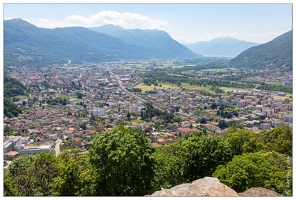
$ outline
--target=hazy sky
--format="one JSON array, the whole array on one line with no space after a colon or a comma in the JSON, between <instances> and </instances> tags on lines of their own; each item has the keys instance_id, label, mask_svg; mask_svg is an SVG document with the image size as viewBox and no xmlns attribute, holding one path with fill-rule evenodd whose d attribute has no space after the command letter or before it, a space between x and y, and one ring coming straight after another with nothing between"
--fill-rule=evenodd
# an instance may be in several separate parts
<instances>
[{"instance_id":1,"label":"hazy sky","mask_svg":"<svg viewBox=\"0 0 296 200\"><path fill-rule=\"evenodd\" d=\"M91 27L109 24L119 25L124 28L157 29L164 30L179 42L187 42L208 41L215 38L228 36L242 40L263 43L267 42L288 31L292 30L292 3L281 4L275 3L253 4L240 4L228 3L220 4L216 3L212 4L191 3L187 4L174 3L166 4L102 4L31 4L15 4L3 3L4 19L21 18L39 27L52 28L56 27L77 26Z\"/></svg>"}]
</instances>

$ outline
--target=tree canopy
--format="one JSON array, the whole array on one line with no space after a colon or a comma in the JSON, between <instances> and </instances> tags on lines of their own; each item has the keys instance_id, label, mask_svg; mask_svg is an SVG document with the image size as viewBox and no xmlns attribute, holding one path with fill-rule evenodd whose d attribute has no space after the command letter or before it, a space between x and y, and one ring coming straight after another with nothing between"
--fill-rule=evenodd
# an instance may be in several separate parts
<instances>
[{"instance_id":1,"label":"tree canopy","mask_svg":"<svg viewBox=\"0 0 296 200\"><path fill-rule=\"evenodd\" d=\"M292 167L292 162L291 158L273 151L271 152L267 152L245 153L241 155L235 157L226 165L219 165L216 170L213 174L213 176L218 178L220 181L233 189L238 192L242 192L253 187L263 187L271 189L275 189L279 193L287 195L292 195L292 171L289 173L286 172Z\"/></svg>"},{"instance_id":2,"label":"tree canopy","mask_svg":"<svg viewBox=\"0 0 296 200\"><path fill-rule=\"evenodd\" d=\"M93 144L89 151L90 157L90 163L95 166L99 176L97 184L97 195L112 195L119 196L146 195L151 188L152 180L154 177L154 159L152 155L154 148L148 142L144 135L136 130L127 129L122 126L118 126L120 127L114 128L112 132L106 132L96 136L93 142Z\"/></svg>"}]
</instances>

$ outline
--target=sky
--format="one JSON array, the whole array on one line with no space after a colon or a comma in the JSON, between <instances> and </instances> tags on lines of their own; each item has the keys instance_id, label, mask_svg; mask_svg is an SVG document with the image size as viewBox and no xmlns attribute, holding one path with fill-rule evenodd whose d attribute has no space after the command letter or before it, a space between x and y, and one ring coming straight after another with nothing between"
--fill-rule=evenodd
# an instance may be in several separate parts
<instances>
[{"instance_id":1,"label":"sky","mask_svg":"<svg viewBox=\"0 0 296 200\"><path fill-rule=\"evenodd\" d=\"M126 3L121 4L115 3L71 3L37 4L32 2L29 4L12 4L7 2L3 4L3 19L21 18L39 27L48 28L75 26L91 27L112 24L128 29L140 28L141 29L157 29L165 31L174 39L184 44L210 40L219 37L230 37L252 42L265 43L286 32L292 30L292 3L252 3L246 4L224 3L213 3L209 4L203 3L195 3L192 1L189 3L164 3L158 4L152 3L148 4Z\"/></svg>"}]
</instances>

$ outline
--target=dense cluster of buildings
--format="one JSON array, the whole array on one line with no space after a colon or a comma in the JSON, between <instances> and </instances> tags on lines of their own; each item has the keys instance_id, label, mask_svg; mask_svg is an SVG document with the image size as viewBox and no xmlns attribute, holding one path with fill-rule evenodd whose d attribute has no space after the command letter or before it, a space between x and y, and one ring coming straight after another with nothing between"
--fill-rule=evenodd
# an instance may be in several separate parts
<instances>
[{"instance_id":1,"label":"dense cluster of buildings","mask_svg":"<svg viewBox=\"0 0 296 200\"><path fill-rule=\"evenodd\" d=\"M33 69L23 68L11 69L8 74L19 81L31 90L30 95L17 101L18 105L26 107L27 111L17 117L9 119L4 119L4 127L8 127L11 132L15 132L17 136L4 136L4 158L11 159L20 154L25 153L52 152L56 139L62 139L64 143L68 142L73 147L87 147L91 145L91 140L97 132L109 131L121 122L127 120L127 114L131 113L131 120L136 120L125 127L134 129L141 129L154 146L169 143L189 132L197 130L206 130L208 134L223 134L224 130L218 127L218 121L223 120L228 124L236 122L253 131L267 130L282 125L289 125L292 129L292 102L278 97L277 93L257 91L243 92L233 91L214 97L207 95L202 90L190 89L173 89L158 87L151 92L129 94L118 86L117 74L124 88L131 88L143 81L132 69L122 69L113 64L105 64L99 67L70 68L64 67ZM182 120L178 122L163 124L157 115L153 117L150 122L136 121L137 117L145 108L145 101L151 102L155 106L170 113L181 114ZM226 119L216 114L222 104L226 108L235 110L238 115ZM52 100L58 98L68 98L66 105L47 103L48 99ZM207 123L200 123L201 118L205 118ZM213 109L211 108L212 104L218 105ZM82 98L77 98L77 94L81 94ZM45 81L51 87L46 87ZM201 113L196 110L203 110ZM26 104L22 105L25 100Z\"/></svg>"}]
</instances>

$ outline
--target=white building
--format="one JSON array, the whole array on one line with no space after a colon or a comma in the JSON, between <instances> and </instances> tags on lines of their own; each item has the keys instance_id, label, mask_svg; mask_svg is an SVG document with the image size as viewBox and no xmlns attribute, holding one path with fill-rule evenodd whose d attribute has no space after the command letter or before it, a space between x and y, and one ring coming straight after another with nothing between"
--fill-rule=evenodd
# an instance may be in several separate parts
<instances>
[{"instance_id":1,"label":"white building","mask_svg":"<svg viewBox=\"0 0 296 200\"><path fill-rule=\"evenodd\" d=\"M92 114L96 117L100 117L105 115L105 110L104 109L100 109L94 108L96 109L90 109L88 110L88 114L92 115L90 114Z\"/></svg>"},{"instance_id":2,"label":"white building","mask_svg":"<svg viewBox=\"0 0 296 200\"><path fill-rule=\"evenodd\" d=\"M269 130L271 128L271 124L267 123L262 123L261 125L260 123L260 128L263 130Z\"/></svg>"},{"instance_id":3,"label":"white building","mask_svg":"<svg viewBox=\"0 0 296 200\"><path fill-rule=\"evenodd\" d=\"M272 125L274 128L282 125L282 122L280 121L274 121L273 120Z\"/></svg>"}]
</instances>

